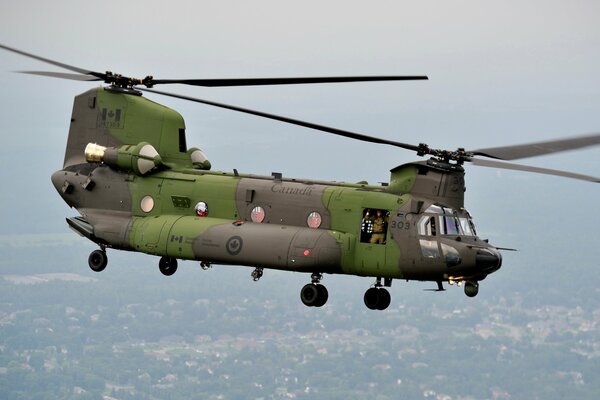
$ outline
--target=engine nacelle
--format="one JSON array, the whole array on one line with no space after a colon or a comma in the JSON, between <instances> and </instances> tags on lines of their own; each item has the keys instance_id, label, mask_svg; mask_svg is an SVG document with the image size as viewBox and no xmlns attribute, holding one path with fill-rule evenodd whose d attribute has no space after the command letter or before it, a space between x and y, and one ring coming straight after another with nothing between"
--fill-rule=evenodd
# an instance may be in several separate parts
<instances>
[{"instance_id":1,"label":"engine nacelle","mask_svg":"<svg viewBox=\"0 0 600 400\"><path fill-rule=\"evenodd\" d=\"M162 165L162 159L154 147L150 144L146 142L142 142L135 145L124 145L117 147L106 147L93 143L89 143L85 149L85 158L87 162L94 163L103 163L113 168L133 172L137 175L142 176L158 168Z\"/></svg>"},{"instance_id":2,"label":"engine nacelle","mask_svg":"<svg viewBox=\"0 0 600 400\"><path fill-rule=\"evenodd\" d=\"M197 148L193 147L187 151L188 156L189 155L194 168L198 169L209 170L211 169L211 164L207 158L203 151Z\"/></svg>"}]
</instances>

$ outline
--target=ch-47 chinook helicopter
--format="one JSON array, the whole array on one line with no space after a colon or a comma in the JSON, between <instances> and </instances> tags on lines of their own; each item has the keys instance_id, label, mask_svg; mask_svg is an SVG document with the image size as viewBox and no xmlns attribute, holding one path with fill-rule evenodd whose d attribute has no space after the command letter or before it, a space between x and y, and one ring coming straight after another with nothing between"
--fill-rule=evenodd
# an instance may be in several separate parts
<instances>
[{"instance_id":1,"label":"ch-47 chinook helicopter","mask_svg":"<svg viewBox=\"0 0 600 400\"><path fill-rule=\"evenodd\" d=\"M438 290L444 290L443 283L464 283L465 294L470 297L477 296L480 281L501 267L501 250L477 236L471 216L464 207L464 164L519 170L600 182L600 178L500 161L520 159L600 144L600 134L528 144L467 151L461 148L455 151L434 149L425 144L412 145L205 100L149 89L158 84L183 84L199 86L240 86L428 79L424 76L335 77L298 78L161 80L150 77L135 79L107 72L94 72L0 45L3 49L66 69L72 72L21 71L31 74L86 81L104 81L108 86L94 88L75 97L63 168L52 175L52 182L63 200L81 215L67 218L69 227L100 246L88 256L89 267L95 271L103 271L108 263L107 248L141 252L160 256L159 269L165 275L172 275L177 269L177 259L199 261L204 269L213 263L251 266L254 280L260 279L265 268L308 273L312 280L301 289L300 296L304 305L322 307L328 299L328 291L320 282L324 273L374 277L376 282L365 292L364 301L367 308L382 310L389 306L391 299L388 289L394 279L436 281ZM267 176L215 171L201 149L187 147L184 121L180 113L142 97L142 91L159 94L251 114L363 141L400 147L431 158L425 161L408 163L392 169L389 184L381 186L286 178L277 173Z\"/></svg>"}]
</instances>

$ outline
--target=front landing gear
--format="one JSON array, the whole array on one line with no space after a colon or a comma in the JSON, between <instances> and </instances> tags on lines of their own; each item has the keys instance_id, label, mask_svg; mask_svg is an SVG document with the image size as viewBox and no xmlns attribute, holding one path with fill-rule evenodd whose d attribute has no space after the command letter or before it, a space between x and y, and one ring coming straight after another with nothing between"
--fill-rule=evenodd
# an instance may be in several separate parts
<instances>
[{"instance_id":1,"label":"front landing gear","mask_svg":"<svg viewBox=\"0 0 600 400\"><path fill-rule=\"evenodd\" d=\"M474 280L455 280L451 279L447 281L450 285L454 285L456 283L457 286L460 287L464 284L464 291L465 295L471 298L476 297L479 291L479 285L478 281Z\"/></svg>"},{"instance_id":2,"label":"front landing gear","mask_svg":"<svg viewBox=\"0 0 600 400\"><path fill-rule=\"evenodd\" d=\"M465 294L469 297L475 297L478 293L479 289L479 285L478 282L474 281L466 281L465 283L464 290Z\"/></svg>"},{"instance_id":3,"label":"front landing gear","mask_svg":"<svg viewBox=\"0 0 600 400\"><path fill-rule=\"evenodd\" d=\"M159 263L159 268L161 273L166 276L170 276L174 274L176 272L177 268L177 262L176 258L163 256L160 260Z\"/></svg>"},{"instance_id":4,"label":"front landing gear","mask_svg":"<svg viewBox=\"0 0 600 400\"><path fill-rule=\"evenodd\" d=\"M304 305L311 307L321 307L327 302L328 298L328 292L327 288L323 285L319 283L322 278L322 274L318 273L311 274L312 282L304 286L301 290L300 294L301 300Z\"/></svg>"},{"instance_id":5,"label":"front landing gear","mask_svg":"<svg viewBox=\"0 0 600 400\"><path fill-rule=\"evenodd\" d=\"M104 270L107 266L108 260L105 249L101 250L95 250L91 252L88 258L88 264L91 269L96 272L100 272Z\"/></svg>"}]
</instances>

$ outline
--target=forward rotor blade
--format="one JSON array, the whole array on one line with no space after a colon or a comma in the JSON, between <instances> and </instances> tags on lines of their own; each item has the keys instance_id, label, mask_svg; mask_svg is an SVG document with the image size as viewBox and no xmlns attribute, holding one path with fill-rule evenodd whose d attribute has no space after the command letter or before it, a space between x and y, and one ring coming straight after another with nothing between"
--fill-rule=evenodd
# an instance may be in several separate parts
<instances>
[{"instance_id":1,"label":"forward rotor blade","mask_svg":"<svg viewBox=\"0 0 600 400\"><path fill-rule=\"evenodd\" d=\"M469 161L475 165L479 166L504 169L537 173L549 175L558 176L581 180L598 183L600 183L600 178L596 177L558 170L544 168L512 163L490 160L483 160L474 158Z\"/></svg>"},{"instance_id":2,"label":"forward rotor blade","mask_svg":"<svg viewBox=\"0 0 600 400\"><path fill-rule=\"evenodd\" d=\"M596 145L600 144L600 133L591 134L591 135L540 142L527 144L498 147L480 149L469 152L474 155L478 155L503 160L513 160L572 150Z\"/></svg>"},{"instance_id":3,"label":"forward rotor blade","mask_svg":"<svg viewBox=\"0 0 600 400\"><path fill-rule=\"evenodd\" d=\"M103 79L94 76L79 74L63 73L59 72L41 71L17 71L18 73L43 76L65 79L80 81L100 81Z\"/></svg>"},{"instance_id":4,"label":"forward rotor blade","mask_svg":"<svg viewBox=\"0 0 600 400\"><path fill-rule=\"evenodd\" d=\"M153 79L151 83L154 85L159 84L183 84L196 86L213 87L252 86L277 85L305 84L324 83L360 82L385 81L428 80L428 76L350 76L348 77L295 77L273 78L247 78L225 79L180 79L176 80L162 79Z\"/></svg>"},{"instance_id":5,"label":"forward rotor blade","mask_svg":"<svg viewBox=\"0 0 600 400\"><path fill-rule=\"evenodd\" d=\"M137 87L138 90L167 96L209 105L217 107L262 117L287 123L317 130L337 135L354 139L373 143L389 145L419 152L422 148L412 145L375 137L321 125L276 115L230 105L177 94L159 91L151 89L144 89Z\"/></svg>"},{"instance_id":6,"label":"forward rotor blade","mask_svg":"<svg viewBox=\"0 0 600 400\"><path fill-rule=\"evenodd\" d=\"M0 44L0 48L31 58L65 69L82 74L94 76L103 79L104 74L84 69L74 66L56 61L29 53L13 48Z\"/></svg>"}]
</instances>

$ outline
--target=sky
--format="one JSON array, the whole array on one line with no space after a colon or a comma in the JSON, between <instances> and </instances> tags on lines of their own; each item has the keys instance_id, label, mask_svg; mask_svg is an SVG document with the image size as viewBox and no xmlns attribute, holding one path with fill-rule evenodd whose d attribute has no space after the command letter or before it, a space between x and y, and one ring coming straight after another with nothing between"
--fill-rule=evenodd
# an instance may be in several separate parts
<instances>
[{"instance_id":1,"label":"sky","mask_svg":"<svg viewBox=\"0 0 600 400\"><path fill-rule=\"evenodd\" d=\"M273 113L408 143L428 143L431 147L475 149L595 133L600 129L600 27L597 23L600 7L598 1L421 1L302 1L211 2L207 1L106 1L93 5L78 1L44 2L25 0L5 3L0 14L0 43L84 68L158 79L348 75L429 75L430 81L231 88L164 87L159 89ZM0 115L3 145L0 149L0 178L4 186L0 199L0 236L69 233L63 218L77 213L63 204L50 182L50 175L62 165L73 97L98 84L67 81L13 73L19 70L57 70L51 66L7 52L0 52ZM265 174L277 171L285 176L355 182L365 180L374 183L389 180L389 169L418 158L408 151L355 141L263 119L155 95L147 97L177 110L185 117L189 145L203 148L215 169ZM595 211L600 193L600 185L558 178L469 166L467 170L466 205L476 219L480 235L501 246L520 248L520 253L504 257L516 266L533 260L541 265L561 254L566 262L591 263L600 258L596 243L599 218ZM531 164L600 176L599 148L525 160ZM520 274L517 267L504 274ZM576 262L565 256L576 252Z\"/></svg>"}]
</instances>

